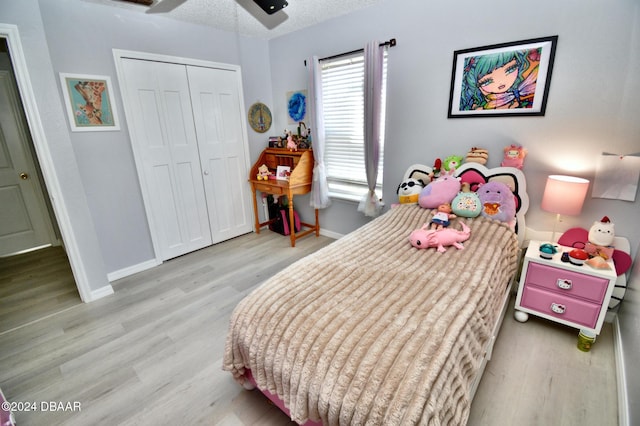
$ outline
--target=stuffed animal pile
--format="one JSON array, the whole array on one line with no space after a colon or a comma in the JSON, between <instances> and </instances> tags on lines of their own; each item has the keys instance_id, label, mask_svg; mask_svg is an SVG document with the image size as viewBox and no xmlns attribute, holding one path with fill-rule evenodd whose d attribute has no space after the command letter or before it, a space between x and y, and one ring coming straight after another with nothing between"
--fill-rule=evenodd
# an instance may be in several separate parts
<instances>
[{"instance_id":1,"label":"stuffed animal pile","mask_svg":"<svg viewBox=\"0 0 640 426\"><path fill-rule=\"evenodd\" d=\"M464 161L486 165L490 154L486 148L472 147L464 157L457 155L450 155L443 160L435 159L433 171L417 179L409 172L396 190L400 204L417 203L420 207L433 210L428 223L411 233L409 240L412 245L417 248L437 247L439 252L444 252L441 248L447 245L453 245L459 249L463 248L461 242L469 238L470 231L453 231L447 228L456 217L473 218L481 215L514 226L517 208L517 202L511 187L503 181L486 179L484 183L478 183L473 177L474 187L472 191L468 183L461 183L461 179L454 173ZM504 148L504 158L501 163L501 167L511 167L522 169L527 151L520 145L512 144ZM467 232L465 239L458 239L461 232Z\"/></svg>"}]
</instances>

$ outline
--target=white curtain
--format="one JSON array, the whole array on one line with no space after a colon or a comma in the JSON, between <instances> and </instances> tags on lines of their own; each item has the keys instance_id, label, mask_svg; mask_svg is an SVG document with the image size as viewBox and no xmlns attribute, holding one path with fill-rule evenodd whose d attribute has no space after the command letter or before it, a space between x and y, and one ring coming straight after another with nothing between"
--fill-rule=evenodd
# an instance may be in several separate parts
<instances>
[{"instance_id":1,"label":"white curtain","mask_svg":"<svg viewBox=\"0 0 640 426\"><path fill-rule=\"evenodd\" d=\"M310 123L312 142L312 146L315 163L313 171L313 177L310 204L312 208L322 209L328 207L331 203L329 196L326 168L324 162L325 143L323 110L321 72L318 56L313 56L307 60L308 84L308 95L311 124Z\"/></svg>"},{"instance_id":2,"label":"white curtain","mask_svg":"<svg viewBox=\"0 0 640 426\"><path fill-rule=\"evenodd\" d=\"M364 48L364 65L365 69L364 78L364 119L365 123L364 136L365 167L368 186L368 191L359 204L358 211L362 212L367 216L373 217L378 216L383 206L376 195L375 190L378 172L380 141L380 123L383 69L383 49L378 41L371 41Z\"/></svg>"}]
</instances>

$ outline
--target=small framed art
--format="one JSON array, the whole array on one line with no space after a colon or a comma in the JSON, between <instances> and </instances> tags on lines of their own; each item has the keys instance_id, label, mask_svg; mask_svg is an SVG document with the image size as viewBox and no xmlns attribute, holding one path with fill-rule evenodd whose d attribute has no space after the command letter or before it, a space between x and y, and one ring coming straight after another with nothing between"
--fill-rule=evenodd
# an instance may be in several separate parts
<instances>
[{"instance_id":1,"label":"small framed art","mask_svg":"<svg viewBox=\"0 0 640 426\"><path fill-rule=\"evenodd\" d=\"M558 36L532 39L486 46L455 51L453 57L452 76L448 114L448 118L507 116L528 116L545 114Z\"/></svg>"},{"instance_id":2,"label":"small framed art","mask_svg":"<svg viewBox=\"0 0 640 426\"><path fill-rule=\"evenodd\" d=\"M276 179L279 180L289 180L290 174L291 174L291 170L290 166L277 166L276 173Z\"/></svg>"},{"instance_id":3,"label":"small framed art","mask_svg":"<svg viewBox=\"0 0 640 426\"><path fill-rule=\"evenodd\" d=\"M60 78L68 117L72 131L111 131L120 129L114 99L110 77L106 76L87 75L60 73Z\"/></svg>"}]
</instances>

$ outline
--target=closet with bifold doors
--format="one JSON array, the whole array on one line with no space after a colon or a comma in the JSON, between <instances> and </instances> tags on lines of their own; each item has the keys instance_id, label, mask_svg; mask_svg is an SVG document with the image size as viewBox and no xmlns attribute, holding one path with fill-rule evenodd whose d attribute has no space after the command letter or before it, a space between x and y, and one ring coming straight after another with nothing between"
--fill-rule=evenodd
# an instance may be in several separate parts
<instances>
[{"instance_id":1,"label":"closet with bifold doors","mask_svg":"<svg viewBox=\"0 0 640 426\"><path fill-rule=\"evenodd\" d=\"M244 120L240 67L194 60L191 64L134 52L114 51L126 115L147 216L157 259L163 261L252 231L249 188L246 178L248 174L248 145Z\"/></svg>"}]
</instances>

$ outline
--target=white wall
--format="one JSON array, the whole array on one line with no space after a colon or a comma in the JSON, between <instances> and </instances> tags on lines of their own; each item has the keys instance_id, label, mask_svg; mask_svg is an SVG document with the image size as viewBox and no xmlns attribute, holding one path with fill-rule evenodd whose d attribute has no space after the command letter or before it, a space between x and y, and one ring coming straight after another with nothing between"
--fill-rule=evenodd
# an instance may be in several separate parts
<instances>
[{"instance_id":1,"label":"white wall","mask_svg":"<svg viewBox=\"0 0 640 426\"><path fill-rule=\"evenodd\" d=\"M268 67L268 49L265 41L243 38L231 33L168 19L160 14L146 14L123 8L76 0L39 0L55 78L61 72L110 76L114 86L115 103L121 122L121 130L112 132L74 132L69 134L75 155L107 271L113 274L155 258L136 171L126 120L123 110L112 52L113 48L154 53L237 65L244 61L242 70L246 108L260 97L266 103L271 103ZM250 130L250 140L251 146L262 146L264 137L255 143L251 143L256 137ZM56 102L62 102L60 84L56 84L57 90ZM255 156L260 152L252 149L250 155ZM66 128L64 121L59 124Z\"/></svg>"},{"instance_id":2,"label":"white wall","mask_svg":"<svg viewBox=\"0 0 640 426\"><path fill-rule=\"evenodd\" d=\"M36 96L36 105L43 134L33 135L50 193L55 186L55 198L51 201L58 215L63 209L66 217L57 217L60 221L74 226L61 229L68 248L74 250L75 255L70 258L76 279L86 283L88 292L102 289L108 286L104 264L93 222L88 206L82 181L65 122L65 117L58 94L57 83L49 55L46 35L43 28L39 6L37 0L23 0L19 2L0 1L0 22L17 26L32 88ZM48 151L46 157L42 155L44 150ZM91 295L81 293L85 298Z\"/></svg>"},{"instance_id":3,"label":"white wall","mask_svg":"<svg viewBox=\"0 0 640 426\"><path fill-rule=\"evenodd\" d=\"M363 47L369 39L387 40L395 37L399 44L389 50L387 122L384 180L384 198L387 205L395 201L395 190L406 168L417 159L431 165L436 157L443 158L452 154L464 155L471 146L483 146L490 150L489 166L497 166L502 158L502 148L512 143L523 144L529 151L524 170L530 188L531 208L527 217L527 225L540 230L552 228L555 215L542 211L539 207L547 174L555 173L571 174L593 179L598 155L603 151L629 153L640 151L640 123L634 98L640 90L640 80L634 75L640 67L639 3L634 0L542 0L528 6L508 0L491 0L480 5L474 0L458 0L455 4L426 2L422 0L387 0L368 8L271 41L270 46L273 89L275 129L286 126L285 93L305 86L303 60L314 53L323 57ZM559 38L545 117L508 117L447 119L453 54L455 50L553 35ZM636 226L640 203L640 196L633 202L592 199L589 192L581 217L567 217L558 229L566 229L573 226L587 227L606 214L615 222L618 233L629 238L635 253L640 241L640 227ZM352 204L336 202L331 208L321 214L321 227L339 232L355 229L365 221Z\"/></svg>"}]
</instances>

